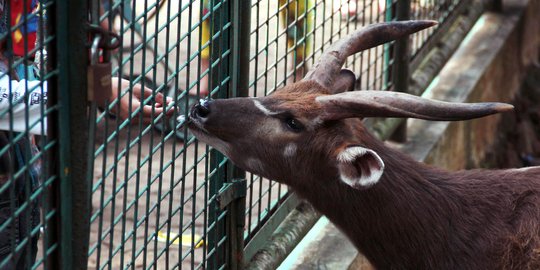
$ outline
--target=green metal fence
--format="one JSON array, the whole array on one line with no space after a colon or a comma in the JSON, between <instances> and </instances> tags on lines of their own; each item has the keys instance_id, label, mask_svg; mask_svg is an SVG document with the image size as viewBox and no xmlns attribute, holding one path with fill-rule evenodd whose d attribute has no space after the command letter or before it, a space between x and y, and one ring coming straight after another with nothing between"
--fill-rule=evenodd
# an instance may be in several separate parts
<instances>
[{"instance_id":1,"label":"green metal fence","mask_svg":"<svg viewBox=\"0 0 540 270\"><path fill-rule=\"evenodd\" d=\"M11 0L2 6L8 15L17 3L40 3L23 7L24 16L15 23L9 20L8 30L1 33L6 67L0 79L11 83L0 85L0 141L3 174L0 179L1 211L9 214L0 217L0 269L10 267L18 255L31 269L237 269L250 260L290 212L302 202L285 186L240 170L219 153L190 136L178 119L185 114L192 102L210 95L214 98L267 95L284 85L300 79L324 50L334 41L367 24L399 19L432 19L440 21L439 26L406 39L372 49L352 57L346 65L358 75L357 88L408 91L410 74L440 41L442 36L463 11L468 1L449 0L439 1L420 0L414 1L379 0L368 1L276 0L194 0L184 1L162 0L55 0ZM21 81L12 74L14 70L34 61L38 63L35 81ZM30 41L23 41L21 57L13 54L15 43L25 36L34 21L38 24L37 47ZM37 260L32 257L33 242L39 238ZM403 138L403 124L394 137ZM33 178L35 168L40 181ZM474 1L483 7L483 1Z\"/></svg>"},{"instance_id":2,"label":"green metal fence","mask_svg":"<svg viewBox=\"0 0 540 270\"><path fill-rule=\"evenodd\" d=\"M86 112L85 82L77 79L84 72L86 47L85 42L86 36L78 34L85 26L85 11L66 1L0 1L1 43L0 101L1 142L0 149L2 173L0 184L0 269L48 269L71 268L74 256L80 249L71 242L78 236L74 231L74 227L88 222L82 219L77 222L72 222L78 216L70 211L77 208L74 197L78 190L72 186L72 179L81 179L80 169L85 168L86 158L80 155L87 142L86 137L72 137L71 129L84 133L88 123L84 121ZM82 114L83 118L77 119Z\"/></svg>"}]
</instances>

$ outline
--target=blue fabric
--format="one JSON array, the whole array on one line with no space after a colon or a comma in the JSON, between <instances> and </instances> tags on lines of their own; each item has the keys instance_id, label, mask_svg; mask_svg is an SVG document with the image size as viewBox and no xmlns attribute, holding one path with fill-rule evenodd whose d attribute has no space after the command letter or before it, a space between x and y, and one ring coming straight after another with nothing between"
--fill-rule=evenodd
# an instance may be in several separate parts
<instances>
[{"instance_id":1,"label":"blue fabric","mask_svg":"<svg viewBox=\"0 0 540 270\"><path fill-rule=\"evenodd\" d=\"M8 32L8 21L9 17L7 13L7 7L6 0L0 0L0 35L2 35Z\"/></svg>"},{"instance_id":2,"label":"blue fabric","mask_svg":"<svg viewBox=\"0 0 540 270\"><path fill-rule=\"evenodd\" d=\"M19 79L26 79L30 81L35 80L39 80L39 79L36 73L36 69L35 69L34 65L24 65L22 64L15 67L14 70L17 75Z\"/></svg>"},{"instance_id":3,"label":"blue fabric","mask_svg":"<svg viewBox=\"0 0 540 270\"><path fill-rule=\"evenodd\" d=\"M32 14L32 12L37 6L39 2L38 0L31 0L31 8L27 12L26 16L27 22L26 27L20 27L20 31L24 34L37 32L38 26L38 17L36 14ZM0 0L0 35L8 33L9 29L8 28L8 21L10 17L8 13L8 2L5 0ZM23 20L23 18L20 19Z\"/></svg>"},{"instance_id":4,"label":"blue fabric","mask_svg":"<svg viewBox=\"0 0 540 270\"><path fill-rule=\"evenodd\" d=\"M27 20L26 27L22 26L21 25L20 30L23 34L34 33L37 31L38 27L38 17L36 14L32 14L32 12L36 9L38 2L37 0L31 0L31 5L29 10L27 10L26 19ZM21 16L20 22L24 21L24 20ZM28 0L24 0L25 2ZM20 12L24 12L24 10Z\"/></svg>"}]
</instances>

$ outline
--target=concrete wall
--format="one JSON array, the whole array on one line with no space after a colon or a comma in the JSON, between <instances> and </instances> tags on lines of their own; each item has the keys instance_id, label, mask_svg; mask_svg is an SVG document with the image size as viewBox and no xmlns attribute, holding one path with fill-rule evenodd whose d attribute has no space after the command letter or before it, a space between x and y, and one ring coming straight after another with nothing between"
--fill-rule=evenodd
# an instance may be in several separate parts
<instances>
[{"instance_id":1,"label":"concrete wall","mask_svg":"<svg viewBox=\"0 0 540 270\"><path fill-rule=\"evenodd\" d=\"M529 67L539 60L540 34L540 1L522 1L505 1L505 9L503 13L487 13L480 18L458 50L441 72L424 96L439 99L464 102L487 101L513 102L518 92ZM502 115L496 115L471 121L447 123L431 123L423 121L410 120L411 132L411 142L403 149L420 160L452 170L481 167L485 158L487 149L491 149L499 136L497 132ZM434 130L434 132L422 132L425 130Z\"/></svg>"}]
</instances>

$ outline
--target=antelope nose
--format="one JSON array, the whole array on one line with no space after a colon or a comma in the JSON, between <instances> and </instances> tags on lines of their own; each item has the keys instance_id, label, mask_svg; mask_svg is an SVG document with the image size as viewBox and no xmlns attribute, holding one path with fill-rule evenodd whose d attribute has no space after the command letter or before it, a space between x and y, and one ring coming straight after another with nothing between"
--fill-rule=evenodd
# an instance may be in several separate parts
<instances>
[{"instance_id":1,"label":"antelope nose","mask_svg":"<svg viewBox=\"0 0 540 270\"><path fill-rule=\"evenodd\" d=\"M198 104L195 105L192 110L192 115L198 117L202 118L206 118L210 113L210 105L212 102L212 100L210 99L201 99Z\"/></svg>"}]
</instances>

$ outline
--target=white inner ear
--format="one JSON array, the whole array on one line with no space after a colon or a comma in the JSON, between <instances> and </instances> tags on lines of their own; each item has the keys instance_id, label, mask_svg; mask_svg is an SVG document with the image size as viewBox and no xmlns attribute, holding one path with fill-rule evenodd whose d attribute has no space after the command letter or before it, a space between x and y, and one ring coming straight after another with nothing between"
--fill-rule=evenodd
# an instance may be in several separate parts
<instances>
[{"instance_id":1,"label":"white inner ear","mask_svg":"<svg viewBox=\"0 0 540 270\"><path fill-rule=\"evenodd\" d=\"M380 179L384 170L384 163L378 154L372 150L358 146L351 146L342 151L337 158L341 181L354 188L362 188L369 187L377 183Z\"/></svg>"}]
</instances>

